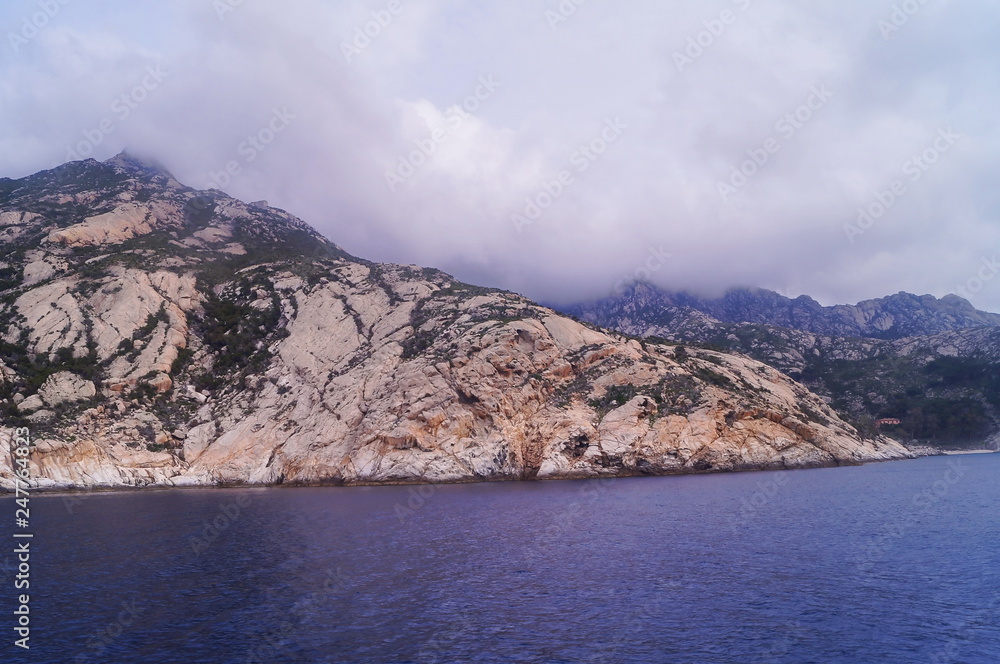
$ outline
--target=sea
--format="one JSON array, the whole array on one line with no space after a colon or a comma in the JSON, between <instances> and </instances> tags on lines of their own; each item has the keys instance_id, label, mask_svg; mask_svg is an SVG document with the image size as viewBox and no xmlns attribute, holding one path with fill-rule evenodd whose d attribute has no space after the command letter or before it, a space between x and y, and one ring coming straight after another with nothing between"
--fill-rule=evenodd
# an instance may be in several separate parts
<instances>
[{"instance_id":1,"label":"sea","mask_svg":"<svg viewBox=\"0 0 1000 664\"><path fill-rule=\"evenodd\" d=\"M0 661L62 664L277 663L393 664L480 663L568 664L573 663L851 663L997 664L1000 660L1000 454L936 457L842 468L577 481L539 481L430 486L143 490L103 493L35 494L30 497L30 538L16 538L14 496L0 498L1 537ZM29 589L15 589L23 541L30 541ZM15 645L26 605L29 640Z\"/></svg>"}]
</instances>

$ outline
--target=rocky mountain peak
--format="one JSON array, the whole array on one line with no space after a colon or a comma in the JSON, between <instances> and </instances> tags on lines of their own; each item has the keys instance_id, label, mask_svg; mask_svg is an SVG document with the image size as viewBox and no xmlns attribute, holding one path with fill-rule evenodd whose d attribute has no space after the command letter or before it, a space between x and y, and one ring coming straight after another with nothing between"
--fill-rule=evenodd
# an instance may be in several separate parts
<instances>
[{"instance_id":1,"label":"rocky mountain peak","mask_svg":"<svg viewBox=\"0 0 1000 664\"><path fill-rule=\"evenodd\" d=\"M639 333L640 329L661 328L704 315L723 323L749 323L770 325L817 334L846 337L897 339L913 336L923 336L983 326L1000 327L1000 314L978 311L966 300L954 294L940 299L930 295L919 296L904 292L851 305L822 306L811 297L802 296L792 299L769 290L744 288L732 289L718 297L703 297L684 292L665 291L651 284L636 284L620 295L594 302L562 307L566 312L593 323L618 329L627 318L631 333Z\"/></svg>"},{"instance_id":2,"label":"rocky mountain peak","mask_svg":"<svg viewBox=\"0 0 1000 664\"><path fill-rule=\"evenodd\" d=\"M150 177L163 177L173 180L173 175L161 164L152 158L146 157L142 158L134 155L125 150L115 156L103 162L106 165L111 166L131 175Z\"/></svg>"}]
</instances>

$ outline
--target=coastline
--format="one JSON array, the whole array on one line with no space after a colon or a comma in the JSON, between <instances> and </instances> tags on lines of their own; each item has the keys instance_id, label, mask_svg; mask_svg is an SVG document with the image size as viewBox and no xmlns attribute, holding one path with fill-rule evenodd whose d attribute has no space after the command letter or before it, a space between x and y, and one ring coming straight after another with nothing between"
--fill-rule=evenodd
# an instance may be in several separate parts
<instances>
[{"instance_id":1,"label":"coastline","mask_svg":"<svg viewBox=\"0 0 1000 664\"><path fill-rule=\"evenodd\" d=\"M1000 453L1000 450L996 450L984 448L970 449L947 449L921 445L907 446L902 443L913 454L921 457L928 456L940 456L973 455Z\"/></svg>"},{"instance_id":2,"label":"coastline","mask_svg":"<svg viewBox=\"0 0 1000 664\"><path fill-rule=\"evenodd\" d=\"M312 482L254 483L175 484L155 483L140 485L117 485L28 487L32 495L60 496L87 495L110 493L187 490L278 489L331 488L442 486L488 483L546 482L626 479L630 478L679 477L698 475L715 475L762 472L788 472L806 470L828 469L915 460L930 456L945 456L946 452L938 451L932 454L921 454L912 449L914 456L889 459L871 459L854 463L832 463L786 467L762 467L651 474L638 472L609 475L569 475L527 478L523 477L506 477L463 479L431 482L414 480L408 481L337 482L333 481ZM15 490L0 486L0 499L15 494ZM975 454L998 453L990 450L960 452L960 454Z\"/></svg>"},{"instance_id":3,"label":"coastline","mask_svg":"<svg viewBox=\"0 0 1000 664\"><path fill-rule=\"evenodd\" d=\"M947 456L966 455L998 454L1000 451L987 449L978 449L974 450L944 450L940 453Z\"/></svg>"}]
</instances>

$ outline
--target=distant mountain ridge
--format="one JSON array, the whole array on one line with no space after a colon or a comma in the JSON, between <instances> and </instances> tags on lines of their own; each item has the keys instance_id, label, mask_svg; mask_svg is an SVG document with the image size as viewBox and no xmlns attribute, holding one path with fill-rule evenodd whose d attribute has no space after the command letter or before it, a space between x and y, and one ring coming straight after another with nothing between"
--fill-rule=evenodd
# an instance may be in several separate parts
<instances>
[{"instance_id":1,"label":"distant mountain ridge","mask_svg":"<svg viewBox=\"0 0 1000 664\"><path fill-rule=\"evenodd\" d=\"M858 429L871 435L879 434L878 419L902 420L890 433L900 439L941 447L989 447L1000 450L1000 315L975 310L965 299L951 295L940 299L903 293L850 305L825 307L805 296L793 299L765 290L736 289L715 300L665 291L647 284L636 284L619 296L592 303L560 308L578 319L652 341L684 344L744 354L786 373L820 395Z\"/></svg>"},{"instance_id":2,"label":"distant mountain ridge","mask_svg":"<svg viewBox=\"0 0 1000 664\"><path fill-rule=\"evenodd\" d=\"M633 285L620 295L593 302L560 308L565 312L591 323L640 335L651 327L674 326L701 313L723 323L751 323L771 325L829 336L869 338L889 340L931 335L978 327L1000 327L1000 315L977 310L966 300L956 295L948 295L940 299L930 295L915 295L904 292L851 305L824 306L805 294L793 299L765 289L732 289L719 298L706 298L682 292L670 292L645 282ZM626 320L630 329L622 329Z\"/></svg>"}]
</instances>

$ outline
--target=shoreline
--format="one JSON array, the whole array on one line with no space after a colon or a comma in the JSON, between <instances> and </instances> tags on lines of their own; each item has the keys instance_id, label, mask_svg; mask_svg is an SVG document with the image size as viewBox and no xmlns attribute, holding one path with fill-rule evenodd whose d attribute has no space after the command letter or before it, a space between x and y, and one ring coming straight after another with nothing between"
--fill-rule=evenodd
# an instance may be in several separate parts
<instances>
[{"instance_id":1,"label":"shoreline","mask_svg":"<svg viewBox=\"0 0 1000 664\"><path fill-rule=\"evenodd\" d=\"M1000 453L1000 450L995 450L983 448L973 449L952 449L936 448L928 446L916 445L909 447L902 443L911 452L919 457L934 456L978 455Z\"/></svg>"},{"instance_id":2,"label":"shoreline","mask_svg":"<svg viewBox=\"0 0 1000 664\"><path fill-rule=\"evenodd\" d=\"M723 470L664 473L658 474L636 473L596 476L567 476L536 478L515 477L503 478L485 478L429 482L416 480L357 482L342 483L328 481L295 483L261 484L233 483L201 484L162 484L73 487L60 486L54 487L28 487L31 495L60 496L74 496L112 493L187 490L271 489L336 488L384 487L433 487L454 485L517 482L542 482L626 479L631 478L681 477L763 472L786 472L863 466L872 464L908 461L934 456L946 456L945 452L938 450L931 454L923 454L914 450L910 450L914 456L891 459L875 459L854 463L849 462L777 468L738 468ZM14 489L2 488L0 492L0 498L16 495ZM958 454L974 454L997 453L992 450L971 451Z\"/></svg>"},{"instance_id":3,"label":"shoreline","mask_svg":"<svg viewBox=\"0 0 1000 664\"><path fill-rule=\"evenodd\" d=\"M946 456L967 455L996 454L1000 453L998 450L982 449L976 450L942 450L941 453Z\"/></svg>"}]
</instances>

